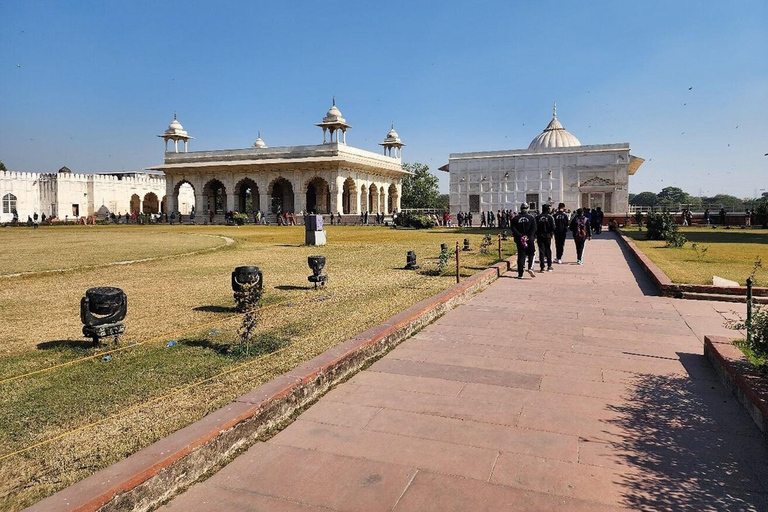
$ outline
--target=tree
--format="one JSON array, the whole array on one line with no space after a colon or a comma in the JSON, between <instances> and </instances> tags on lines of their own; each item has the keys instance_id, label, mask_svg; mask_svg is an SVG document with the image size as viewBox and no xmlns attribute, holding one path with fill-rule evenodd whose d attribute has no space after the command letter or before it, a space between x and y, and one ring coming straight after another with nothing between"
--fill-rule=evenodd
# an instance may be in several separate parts
<instances>
[{"instance_id":1,"label":"tree","mask_svg":"<svg viewBox=\"0 0 768 512\"><path fill-rule=\"evenodd\" d=\"M686 204L690 202L690 196L681 189L677 187L665 187L656 195L660 204Z\"/></svg>"},{"instance_id":2,"label":"tree","mask_svg":"<svg viewBox=\"0 0 768 512\"><path fill-rule=\"evenodd\" d=\"M437 177L429 172L429 166L416 162L411 164L407 163L402 164L403 169L414 174L403 177L401 204L402 208L439 208L441 203L438 185L439 181Z\"/></svg>"},{"instance_id":3,"label":"tree","mask_svg":"<svg viewBox=\"0 0 768 512\"><path fill-rule=\"evenodd\" d=\"M734 196L726 194L718 194L712 197L703 197L702 200L705 204L708 204L714 206L718 206L731 207L737 210L743 209L743 204L742 200Z\"/></svg>"},{"instance_id":4,"label":"tree","mask_svg":"<svg viewBox=\"0 0 768 512\"><path fill-rule=\"evenodd\" d=\"M0 171L7 171L7 169L3 162L1 160L0 162Z\"/></svg>"},{"instance_id":5,"label":"tree","mask_svg":"<svg viewBox=\"0 0 768 512\"><path fill-rule=\"evenodd\" d=\"M656 194L647 190L646 192L642 192L633 197L631 204L635 206L654 206L658 203L658 199Z\"/></svg>"}]
</instances>

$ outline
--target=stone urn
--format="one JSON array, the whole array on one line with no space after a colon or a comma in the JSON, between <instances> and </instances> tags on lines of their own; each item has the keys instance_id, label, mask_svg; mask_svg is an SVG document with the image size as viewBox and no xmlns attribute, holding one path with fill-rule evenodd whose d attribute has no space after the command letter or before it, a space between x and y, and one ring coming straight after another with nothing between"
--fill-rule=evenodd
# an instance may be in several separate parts
<instances>
[{"instance_id":1,"label":"stone urn","mask_svg":"<svg viewBox=\"0 0 768 512\"><path fill-rule=\"evenodd\" d=\"M415 251L407 251L406 263L405 270L415 270L421 268L417 264L417 257Z\"/></svg>"},{"instance_id":2,"label":"stone urn","mask_svg":"<svg viewBox=\"0 0 768 512\"><path fill-rule=\"evenodd\" d=\"M322 274L322 270L325 268L326 258L322 255L310 255L308 258L308 265L314 274L308 277L308 281L314 284L316 289L318 285L324 286L328 279L327 274Z\"/></svg>"},{"instance_id":3,"label":"stone urn","mask_svg":"<svg viewBox=\"0 0 768 512\"><path fill-rule=\"evenodd\" d=\"M462 251L471 251L471 249L469 239L465 238L463 241L463 246Z\"/></svg>"},{"instance_id":4,"label":"stone urn","mask_svg":"<svg viewBox=\"0 0 768 512\"><path fill-rule=\"evenodd\" d=\"M121 288L114 287L95 287L87 290L81 301L80 312L81 320L84 325L82 331L84 336L92 338L96 346L104 338L113 337L116 344L119 337L125 330L125 326L122 322L127 314L127 297Z\"/></svg>"},{"instance_id":5,"label":"stone urn","mask_svg":"<svg viewBox=\"0 0 768 512\"><path fill-rule=\"evenodd\" d=\"M242 312L246 309L249 296L255 294L254 299L255 303L259 301L263 288L263 272L256 266L240 266L235 268L231 275L231 285L237 310Z\"/></svg>"}]
</instances>

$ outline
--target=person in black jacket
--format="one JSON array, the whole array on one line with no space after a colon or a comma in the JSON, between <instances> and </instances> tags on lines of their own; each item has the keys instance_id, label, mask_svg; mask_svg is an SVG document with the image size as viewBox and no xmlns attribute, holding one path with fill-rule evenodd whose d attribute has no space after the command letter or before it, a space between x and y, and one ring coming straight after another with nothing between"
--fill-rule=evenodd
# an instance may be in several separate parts
<instances>
[{"instance_id":1,"label":"person in black jacket","mask_svg":"<svg viewBox=\"0 0 768 512\"><path fill-rule=\"evenodd\" d=\"M533 261L535 252L534 237L536 233L536 221L534 217L528 213L529 207L527 203L522 203L519 215L515 216L511 223L511 227L513 235L517 248L517 263L518 279L522 279L524 270L528 272L531 277L536 277L533 268Z\"/></svg>"},{"instance_id":2,"label":"person in black jacket","mask_svg":"<svg viewBox=\"0 0 768 512\"><path fill-rule=\"evenodd\" d=\"M569 229L572 231L577 253L577 265L583 265L583 256L584 246L587 240L591 240L592 233L589 219L584 215L584 211L580 208L576 210L576 215L572 220Z\"/></svg>"},{"instance_id":3,"label":"person in black jacket","mask_svg":"<svg viewBox=\"0 0 768 512\"><path fill-rule=\"evenodd\" d=\"M555 224L554 234L556 251L556 259L557 263L561 264L564 251L564 246L570 222L569 214L565 210L565 203L559 203L557 212L553 216Z\"/></svg>"},{"instance_id":4,"label":"person in black jacket","mask_svg":"<svg viewBox=\"0 0 768 512\"><path fill-rule=\"evenodd\" d=\"M542 206L542 213L536 217L536 223L537 228L536 233L536 237L539 253L540 272L545 272L545 260L547 265L546 271L553 272L551 242L555 229L555 221L553 217L550 213L550 206L546 204Z\"/></svg>"}]
</instances>

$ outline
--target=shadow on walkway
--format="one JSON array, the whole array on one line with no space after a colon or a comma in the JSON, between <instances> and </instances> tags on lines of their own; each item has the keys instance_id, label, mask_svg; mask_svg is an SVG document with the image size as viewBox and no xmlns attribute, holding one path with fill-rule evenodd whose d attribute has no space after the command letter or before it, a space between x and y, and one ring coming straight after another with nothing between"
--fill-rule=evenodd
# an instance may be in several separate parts
<instances>
[{"instance_id":1,"label":"shadow on walkway","mask_svg":"<svg viewBox=\"0 0 768 512\"><path fill-rule=\"evenodd\" d=\"M658 289L649 278L635 256L625 245L620 239L618 234L611 232L607 232L617 243L627 264L631 271L639 288L640 288L644 295L649 296L659 296L660 294Z\"/></svg>"}]
</instances>

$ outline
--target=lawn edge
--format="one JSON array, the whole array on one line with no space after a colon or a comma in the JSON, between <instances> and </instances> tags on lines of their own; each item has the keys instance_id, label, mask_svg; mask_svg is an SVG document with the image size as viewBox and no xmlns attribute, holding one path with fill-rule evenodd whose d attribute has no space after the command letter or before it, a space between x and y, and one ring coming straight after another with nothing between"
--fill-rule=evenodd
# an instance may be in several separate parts
<instances>
[{"instance_id":1,"label":"lawn edge","mask_svg":"<svg viewBox=\"0 0 768 512\"><path fill-rule=\"evenodd\" d=\"M724 287L708 285L700 285L675 283L627 236L619 228L616 231L624 245L635 257L638 262L657 288L662 296L681 298L695 298L686 294L706 294L720 296L716 298L708 297L701 297L713 300L728 300L742 302L746 296L746 286L730 287ZM758 297L768 297L768 287L753 287L753 296Z\"/></svg>"},{"instance_id":2,"label":"lawn edge","mask_svg":"<svg viewBox=\"0 0 768 512\"><path fill-rule=\"evenodd\" d=\"M31 512L68 510L80 512L99 511L150 510L192 483L236 452L257 441L259 437L287 420L298 410L316 400L332 387L360 370L366 363L383 354L453 308L464 303L488 286L511 268L512 258L508 258L427 299L422 300L367 330L326 351L292 370L256 388L219 409L128 457L46 498L26 509Z\"/></svg>"},{"instance_id":3,"label":"lawn edge","mask_svg":"<svg viewBox=\"0 0 768 512\"><path fill-rule=\"evenodd\" d=\"M737 398L754 422L767 438L768 436L768 382L764 376L760 375L739 348L734 345L734 340L726 337L705 335L704 344L704 354L710 362L723 383Z\"/></svg>"}]
</instances>

